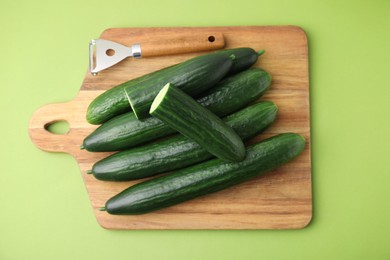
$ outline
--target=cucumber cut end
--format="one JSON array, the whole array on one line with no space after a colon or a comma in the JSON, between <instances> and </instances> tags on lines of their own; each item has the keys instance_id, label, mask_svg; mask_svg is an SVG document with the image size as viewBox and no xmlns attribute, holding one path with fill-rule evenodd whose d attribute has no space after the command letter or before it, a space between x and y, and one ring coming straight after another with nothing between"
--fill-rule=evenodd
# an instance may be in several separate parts
<instances>
[{"instance_id":1,"label":"cucumber cut end","mask_svg":"<svg viewBox=\"0 0 390 260\"><path fill-rule=\"evenodd\" d=\"M159 105L163 99L171 85L170 83L167 83L160 91L155 98L152 104L150 109L149 114L152 114Z\"/></svg>"},{"instance_id":2,"label":"cucumber cut end","mask_svg":"<svg viewBox=\"0 0 390 260\"><path fill-rule=\"evenodd\" d=\"M135 111L137 110L135 110L132 102L131 99L128 94L125 88L124 91L124 92L127 99L131 107L131 108L134 112L137 118L138 118L137 113Z\"/></svg>"}]
</instances>

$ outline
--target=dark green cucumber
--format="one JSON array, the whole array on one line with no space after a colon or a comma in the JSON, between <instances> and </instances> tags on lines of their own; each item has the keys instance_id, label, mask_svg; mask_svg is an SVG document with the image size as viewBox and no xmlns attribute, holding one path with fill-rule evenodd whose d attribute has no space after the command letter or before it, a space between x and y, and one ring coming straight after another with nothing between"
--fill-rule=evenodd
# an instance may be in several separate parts
<instances>
[{"instance_id":1,"label":"dark green cucumber","mask_svg":"<svg viewBox=\"0 0 390 260\"><path fill-rule=\"evenodd\" d=\"M175 133L176 131L157 118L151 117L139 121L135 116L133 112L128 112L111 119L100 126L85 138L83 141L82 147L89 151L94 152L120 151ZM211 89L197 99L198 103L207 108L214 113L221 117L235 112L261 97L268 89L271 84L271 76L265 71L259 68L252 68L226 78L217 84L217 86Z\"/></svg>"},{"instance_id":2,"label":"dark green cucumber","mask_svg":"<svg viewBox=\"0 0 390 260\"><path fill-rule=\"evenodd\" d=\"M285 133L270 138L251 146L246 149L246 158L242 162L236 163L231 163L225 162L219 159L214 159L182 169L174 173L148 180L134 185L126 189L108 200L105 205L101 210L105 210L110 214L121 215L142 214L170 206L230 187L243 182L272 170L294 159L304 150L305 142L304 138L300 135L292 133Z\"/></svg>"},{"instance_id":3,"label":"dark green cucumber","mask_svg":"<svg viewBox=\"0 0 390 260\"><path fill-rule=\"evenodd\" d=\"M107 90L95 98L89 105L87 110L86 117L87 121L91 124L97 125L101 124L105 122L116 115L122 114L126 112L131 111L131 107L130 107L126 96L123 92L124 87L129 86L135 85L143 80L145 78L141 77L123 83L117 86Z\"/></svg>"},{"instance_id":4,"label":"dark green cucumber","mask_svg":"<svg viewBox=\"0 0 390 260\"><path fill-rule=\"evenodd\" d=\"M251 68L222 80L216 87L211 89L198 98L197 102L211 111L221 117L232 113L242 108L248 104L256 100L260 97L267 91L271 84L272 80L271 76L265 70L258 68Z\"/></svg>"},{"instance_id":5,"label":"dark green cucumber","mask_svg":"<svg viewBox=\"0 0 390 260\"><path fill-rule=\"evenodd\" d=\"M236 57L231 68L230 69L228 74L231 75L242 71L254 65L257 61L259 56L263 54L266 51L262 50L261 50L257 52L251 48L244 47L242 48L230 49L222 50L218 51L218 53L222 53L226 55L230 55L232 54Z\"/></svg>"},{"instance_id":6,"label":"dark green cucumber","mask_svg":"<svg viewBox=\"0 0 390 260\"><path fill-rule=\"evenodd\" d=\"M141 120L149 117L149 111L154 99L162 88L168 83L174 84L177 88L191 96L195 96L207 90L217 84L229 71L233 63L234 56L229 57L224 55L214 53L191 59L172 68L164 71L157 76L134 86L124 88L124 92L128 99L129 103L137 118Z\"/></svg>"},{"instance_id":7,"label":"dark green cucumber","mask_svg":"<svg viewBox=\"0 0 390 260\"><path fill-rule=\"evenodd\" d=\"M154 100L150 109L150 114L164 122L185 136L193 140L199 144L210 153L223 160L237 162L243 160L245 156L245 147L243 142L234 130L228 126L216 115L209 110L202 106L187 94L170 83L163 87Z\"/></svg>"},{"instance_id":8,"label":"dark green cucumber","mask_svg":"<svg viewBox=\"0 0 390 260\"><path fill-rule=\"evenodd\" d=\"M153 83L153 78L158 78L161 74L170 73L174 73L176 69L175 67L181 64L177 64L158 71L130 80L104 92L92 101L88 108L86 117L88 122L92 124L101 124L116 116L131 110L127 97L124 95L123 91L125 87L130 88L145 80L151 84ZM230 74L239 72L247 69L257 62L257 58L264 52L262 51L256 53L252 48L238 48L232 49L218 51L227 57L229 57L234 54L235 58L231 67L228 73Z\"/></svg>"},{"instance_id":9,"label":"dark green cucumber","mask_svg":"<svg viewBox=\"0 0 390 260\"><path fill-rule=\"evenodd\" d=\"M101 160L94 164L91 172L98 180L113 181L124 181L138 179L153 176L157 174L182 168L197 163L204 161L214 156L208 152L195 142L182 135L177 135L162 141L149 144L113 154ZM224 122L229 126L245 141L260 133L274 121L277 113L277 107L271 102L259 102L245 108L235 113L224 118Z\"/></svg>"}]
</instances>

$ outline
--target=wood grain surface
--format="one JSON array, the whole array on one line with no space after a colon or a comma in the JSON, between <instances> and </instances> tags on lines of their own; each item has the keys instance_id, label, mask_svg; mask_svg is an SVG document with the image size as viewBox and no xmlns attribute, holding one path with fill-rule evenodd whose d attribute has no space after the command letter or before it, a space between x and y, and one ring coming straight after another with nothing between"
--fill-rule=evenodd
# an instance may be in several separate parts
<instances>
[{"instance_id":1,"label":"wood grain surface","mask_svg":"<svg viewBox=\"0 0 390 260\"><path fill-rule=\"evenodd\" d=\"M93 164L111 153L92 153L78 149L83 139L97 127L86 122L85 116L88 105L95 97L104 91L128 80L170 65L184 61L202 53L195 53L137 59L128 58L116 65L93 76L87 72L77 97L69 102L45 105L34 112L30 120L29 131L33 143L40 149L51 152L63 152L71 154L77 161L98 223L103 227L109 229L290 229L303 228L311 221L312 213L310 131L308 48L306 34L301 28L293 26L250 26L246 27L198 27L152 28L116 28L104 30L100 38L114 41L127 45L134 43L152 42L158 39L164 40L185 34L198 33L223 33L225 40L225 48L251 47L256 50L265 49L266 52L255 65L268 71L273 76L273 82L269 91L260 100L271 100L280 108L276 122L262 134L250 140L249 144L283 132L293 132L301 134L306 138L305 152L293 161L263 176L231 188L168 208L144 215L128 216L114 216L98 210L112 196L138 181L132 181L119 183L98 181L92 175L84 174ZM66 134L54 134L46 130L48 125L59 120L68 121L71 130Z\"/></svg>"},{"instance_id":2,"label":"wood grain surface","mask_svg":"<svg viewBox=\"0 0 390 260\"><path fill-rule=\"evenodd\" d=\"M178 38L169 37L161 38L157 38L153 40L149 40L142 44L142 57L153 57L158 56L173 55L185 53L190 53L194 52L207 51L220 49L224 47L225 43L222 33L191 33L187 35L184 34L175 36Z\"/></svg>"}]
</instances>

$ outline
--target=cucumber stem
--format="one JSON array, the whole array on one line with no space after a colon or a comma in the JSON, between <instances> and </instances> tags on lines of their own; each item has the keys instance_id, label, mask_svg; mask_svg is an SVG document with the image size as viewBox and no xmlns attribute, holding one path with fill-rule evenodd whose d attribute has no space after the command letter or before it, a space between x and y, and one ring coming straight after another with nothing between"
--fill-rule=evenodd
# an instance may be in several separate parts
<instances>
[{"instance_id":1,"label":"cucumber stem","mask_svg":"<svg viewBox=\"0 0 390 260\"><path fill-rule=\"evenodd\" d=\"M101 207L100 206L99 211L106 211L106 207Z\"/></svg>"},{"instance_id":2,"label":"cucumber stem","mask_svg":"<svg viewBox=\"0 0 390 260\"><path fill-rule=\"evenodd\" d=\"M80 146L81 151L82 150L86 149L85 148L85 147L82 143Z\"/></svg>"},{"instance_id":3,"label":"cucumber stem","mask_svg":"<svg viewBox=\"0 0 390 260\"><path fill-rule=\"evenodd\" d=\"M86 174L92 174L93 173L92 170L88 170L87 169Z\"/></svg>"},{"instance_id":4,"label":"cucumber stem","mask_svg":"<svg viewBox=\"0 0 390 260\"><path fill-rule=\"evenodd\" d=\"M260 56L265 53L265 50L263 49L261 51L260 49L257 53L259 57Z\"/></svg>"}]
</instances>

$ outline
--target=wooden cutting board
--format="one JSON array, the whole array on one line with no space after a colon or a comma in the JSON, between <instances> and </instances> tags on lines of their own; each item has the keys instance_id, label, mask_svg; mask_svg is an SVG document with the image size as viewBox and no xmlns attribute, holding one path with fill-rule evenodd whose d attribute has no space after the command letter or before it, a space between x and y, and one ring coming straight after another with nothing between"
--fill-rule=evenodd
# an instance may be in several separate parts
<instances>
[{"instance_id":1,"label":"wooden cutting board","mask_svg":"<svg viewBox=\"0 0 390 260\"><path fill-rule=\"evenodd\" d=\"M293 161L270 173L229 189L148 214L132 216L114 216L98 210L111 197L129 186L133 185L136 181L118 183L98 181L91 175L84 173L92 167L93 163L109 155L111 153L92 153L78 149L83 139L98 126L88 124L85 119L86 110L90 102L104 91L128 80L199 55L198 53L175 55L135 60L129 58L95 76L87 72L77 97L69 102L45 105L37 110L32 116L29 126L30 137L35 145L43 150L51 152L63 152L71 154L78 162L96 219L101 226L108 229L292 229L303 228L310 222L312 215L309 95L308 47L306 34L301 28L293 26L250 26L246 27L196 27L162 28L115 28L105 30L100 37L128 45L173 37L185 34L201 32L219 32L223 34L226 42L225 48L251 47L256 50L265 49L266 52L255 65L268 71L273 76L273 83L268 93L259 100L271 100L280 108L276 122L264 133L251 140L249 144L283 132L295 132L303 135L307 142L304 152ZM68 121L71 130L66 134L53 134L46 129L48 125L61 120Z\"/></svg>"}]
</instances>

